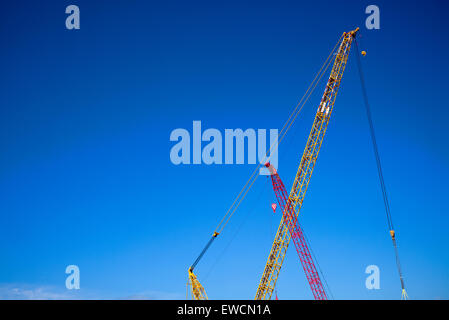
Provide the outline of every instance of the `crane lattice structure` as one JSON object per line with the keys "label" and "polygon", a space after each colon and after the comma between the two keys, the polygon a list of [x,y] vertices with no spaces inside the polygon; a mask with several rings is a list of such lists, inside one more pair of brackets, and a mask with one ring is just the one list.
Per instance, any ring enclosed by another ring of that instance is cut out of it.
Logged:
{"label": "crane lattice structure", "polygon": [[297,215],[294,210],[291,202],[288,198],[288,194],[286,189],[275,168],[269,163],[265,165],[269,169],[273,187],[279,205],[282,211],[283,216],[283,220],[286,225],[293,240],[297,253],[311,289],[315,300],[327,300],[327,296],[323,285],[309,249],[307,243],[304,233],[297,219]]}
{"label": "crane lattice structure", "polygon": [[[298,218],[326,131],[347,62],[352,43],[355,38],[359,28],[348,32],[344,32],[332,52],[338,47],[330,74],[320,103],[318,107],[310,133],[290,192],[287,197],[287,191],[275,169],[267,164],[271,172],[273,187],[283,214],[255,296],[255,300],[266,299],[271,299],[291,238],[293,240],[308,281],[315,299],[320,300],[326,300],[327,296],[309,251],[305,237],[298,222]],[[188,271],[188,284],[192,298],[198,300],[208,299],[204,288],[193,271],[196,266],[210,246],[226,225],[257,178],[257,167],[221,221],[208,242]],[[396,259],[402,287],[402,299],[407,298],[400,265],[394,230],[392,224],[375,138],[370,112],[359,59],[357,55],[360,75],[371,133],[387,215],[391,237],[395,249]],[[277,149],[280,143],[301,110],[296,111],[302,100],[297,106],[281,131],[285,130],[275,148]],[[307,100],[311,93],[309,89],[313,86],[312,92],[322,75],[323,66],[304,96]],[[321,74],[317,82],[315,81],[320,73]]]}
{"label": "crane lattice structure", "polygon": [[[307,141],[293,185],[288,198],[297,219],[302,205],[326,131],[332,112],[335,101],[348,58],[352,42],[359,29],[358,28],[352,31],[343,33],[341,40],[326,87],[314,119],[313,125]],[[256,300],[265,299],[271,299],[291,238],[286,222],[282,218],[269,255],[255,298]]]}

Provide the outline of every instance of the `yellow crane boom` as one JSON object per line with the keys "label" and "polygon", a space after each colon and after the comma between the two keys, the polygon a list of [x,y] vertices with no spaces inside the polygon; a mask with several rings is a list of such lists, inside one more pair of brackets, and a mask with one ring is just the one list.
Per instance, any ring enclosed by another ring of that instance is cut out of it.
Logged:
{"label": "yellow crane boom", "polygon": [[[326,87],[316,114],[311,131],[308,138],[292,188],[289,195],[289,199],[294,210],[294,214],[298,217],[307,189],[326,131],[335,101],[351,47],[352,42],[359,28],[352,31],[343,33],[341,40]],[[279,226],[255,297],[256,300],[265,299],[270,299],[274,290],[291,237],[286,224],[282,218]]]}
{"label": "yellow crane boom", "polygon": [[191,268],[189,268],[189,275],[188,284],[187,284],[190,289],[191,295],[193,300],[208,300],[207,294],[206,294],[205,290],[198,280],[196,276]]}

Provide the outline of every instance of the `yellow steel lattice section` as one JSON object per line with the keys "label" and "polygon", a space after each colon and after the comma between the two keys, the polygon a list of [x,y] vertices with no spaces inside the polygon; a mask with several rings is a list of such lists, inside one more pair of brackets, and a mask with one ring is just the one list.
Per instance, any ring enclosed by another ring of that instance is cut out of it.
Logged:
{"label": "yellow steel lattice section", "polygon": [[189,276],[188,287],[190,288],[190,292],[192,296],[192,299],[197,300],[208,300],[205,290],[198,280],[195,274],[189,268]]}
{"label": "yellow steel lattice section", "polygon": [[[290,193],[289,198],[295,211],[296,217],[299,214],[310,179],[314,168],[333,108],[342,77],[344,72],[353,38],[358,30],[358,29],[343,34],[341,42],[333,64],[332,70],[314,120],[312,128]],[[287,227],[282,219],[279,226],[256,294],[255,299],[271,299],[290,240],[290,235]]]}

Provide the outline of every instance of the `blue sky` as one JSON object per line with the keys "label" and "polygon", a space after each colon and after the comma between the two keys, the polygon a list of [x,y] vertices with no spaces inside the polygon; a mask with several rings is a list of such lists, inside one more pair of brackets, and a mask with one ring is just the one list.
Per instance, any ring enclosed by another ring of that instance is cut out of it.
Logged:
{"label": "blue sky", "polygon": [[[361,27],[360,46],[368,53],[362,60],[408,293],[412,299],[449,299],[448,175],[449,171],[447,87],[449,33],[445,15],[449,5],[439,1],[319,1],[242,2],[190,1],[160,3],[149,1],[25,1],[2,4],[0,30],[2,40],[0,84],[0,298],[185,298],[187,270],[253,170],[255,165],[173,165],[170,161],[170,132],[178,127],[192,131],[192,121],[200,120],[204,129],[280,128],[343,31]],[[399,299],[400,287],[383,207],[354,55],[352,51],[330,123],[301,214],[301,220],[335,299]],[[195,270],[211,299],[253,299],[281,216],[273,214],[270,207],[275,198],[267,177],[260,177],[236,214]],[[290,189],[324,84],[320,84],[279,150],[279,174]],[[312,299],[296,253],[290,247],[278,283],[279,299]],[[65,290],[65,267],[72,264],[80,266],[82,288],[76,292]],[[81,30],[65,29],[65,6],[77,3],[81,12]],[[366,290],[364,269],[371,264],[379,265],[381,290]],[[371,3],[380,6],[380,30],[365,29],[365,7]]]}

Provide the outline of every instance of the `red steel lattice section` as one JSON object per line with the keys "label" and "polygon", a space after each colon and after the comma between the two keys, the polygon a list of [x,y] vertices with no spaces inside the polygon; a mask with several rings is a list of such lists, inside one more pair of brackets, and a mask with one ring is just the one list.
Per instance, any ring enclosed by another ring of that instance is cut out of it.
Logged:
{"label": "red steel lattice section", "polygon": [[286,224],[290,233],[300,260],[313,294],[315,300],[328,300],[322,283],[314,263],[312,256],[310,252],[303,232],[298,222],[292,205],[285,187],[276,170],[273,166],[268,163],[265,165],[270,169],[273,188],[279,205],[282,211],[284,224]]}

